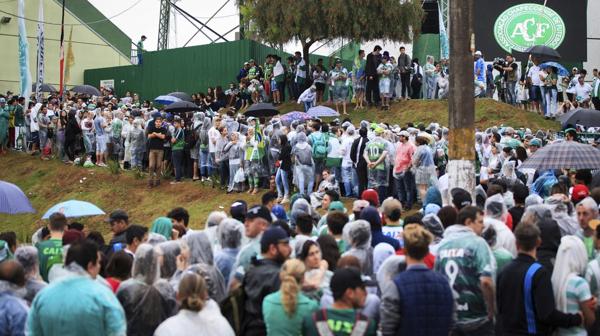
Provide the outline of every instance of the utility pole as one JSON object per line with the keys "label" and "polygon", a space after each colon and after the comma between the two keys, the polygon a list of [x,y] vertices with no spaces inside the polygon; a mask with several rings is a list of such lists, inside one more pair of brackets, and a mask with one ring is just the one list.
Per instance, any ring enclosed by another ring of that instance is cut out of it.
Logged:
{"label": "utility pole", "polygon": [[451,73],[449,79],[449,162],[446,170],[449,175],[449,191],[457,187],[462,188],[473,194],[475,187],[475,171],[474,167],[475,153],[474,147],[475,137],[474,118],[475,114],[474,93],[474,83],[472,45],[474,37],[473,27],[474,11],[474,0],[450,0],[449,8],[450,62]]}

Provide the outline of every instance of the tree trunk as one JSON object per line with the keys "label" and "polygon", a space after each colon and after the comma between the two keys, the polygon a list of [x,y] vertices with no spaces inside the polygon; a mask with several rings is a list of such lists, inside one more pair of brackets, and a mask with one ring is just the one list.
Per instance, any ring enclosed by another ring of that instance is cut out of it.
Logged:
{"label": "tree trunk", "polygon": [[450,56],[452,73],[449,77],[449,84],[450,88],[449,95],[449,162],[446,170],[449,175],[449,191],[457,187],[462,188],[473,194],[475,187],[475,174],[474,167],[475,153],[474,146],[475,142],[474,121],[475,112],[474,99],[473,58],[471,50],[471,37],[473,32],[474,0],[452,0],[449,5],[450,39]]}

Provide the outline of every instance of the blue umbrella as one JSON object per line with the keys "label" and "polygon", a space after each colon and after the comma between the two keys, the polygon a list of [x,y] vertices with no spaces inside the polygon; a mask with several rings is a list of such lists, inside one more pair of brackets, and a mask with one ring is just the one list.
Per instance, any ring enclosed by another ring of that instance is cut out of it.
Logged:
{"label": "blue umbrella", "polygon": [[551,61],[543,63],[540,66],[541,69],[544,69],[548,67],[555,67],[557,70],[557,74],[561,76],[567,76],[570,74],[569,72],[565,67],[558,63],[556,62]]}
{"label": "blue umbrella", "polygon": [[340,116],[338,112],[328,107],[321,105],[320,106],[316,106],[309,109],[307,112],[311,117],[335,117]]}
{"label": "blue umbrella", "polygon": [[280,117],[281,121],[284,126],[290,126],[293,121],[297,120],[301,122],[303,122],[312,119],[312,117],[308,114],[304,112],[293,111],[285,114]]}
{"label": "blue umbrella", "polygon": [[20,188],[14,184],[3,181],[0,181],[0,213],[14,214],[27,213],[34,213],[35,211],[32,207],[30,201]]}
{"label": "blue umbrella", "polygon": [[181,99],[174,96],[166,95],[163,95],[156,97],[154,100],[156,103],[164,105],[169,105],[169,104],[181,101]]}
{"label": "blue umbrella", "polygon": [[65,215],[65,217],[80,217],[102,215],[106,213],[93,204],[88,202],[75,200],[70,200],[63,202],[59,203],[51,207],[44,215],[41,219],[47,219],[54,213],[59,212]]}

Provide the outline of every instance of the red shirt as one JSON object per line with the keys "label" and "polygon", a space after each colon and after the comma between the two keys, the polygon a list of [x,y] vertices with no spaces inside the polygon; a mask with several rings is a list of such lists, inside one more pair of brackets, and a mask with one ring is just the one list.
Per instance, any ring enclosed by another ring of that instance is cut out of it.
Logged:
{"label": "red shirt", "polygon": [[115,278],[109,277],[111,278],[106,278],[106,280],[110,285],[114,293],[116,293],[120,285],[121,281]]}
{"label": "red shirt", "polygon": [[416,149],[415,145],[409,141],[405,143],[398,143],[396,150],[396,154],[394,164],[394,173],[400,173],[405,172],[412,161],[412,157]]}
{"label": "red shirt", "polygon": [[[433,270],[433,269],[435,262],[435,256],[429,252],[428,252],[423,261],[426,266],[430,269]],[[396,252],[396,255],[405,255],[404,250],[405,249],[401,249]]]}

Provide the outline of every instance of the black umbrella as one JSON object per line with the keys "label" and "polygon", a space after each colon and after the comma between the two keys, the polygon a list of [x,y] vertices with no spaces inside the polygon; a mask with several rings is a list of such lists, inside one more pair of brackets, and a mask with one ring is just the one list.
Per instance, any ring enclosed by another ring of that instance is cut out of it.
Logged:
{"label": "black umbrella", "polygon": [[[40,92],[48,92],[52,93],[54,92],[58,92],[58,90],[51,85],[50,84],[42,83],[40,87]],[[36,92],[36,88],[37,84],[34,83],[32,86],[32,92]]]}
{"label": "black umbrella", "polygon": [[70,91],[77,93],[84,94],[86,94],[90,96],[99,96],[101,95],[100,91],[96,88],[92,86],[88,85],[79,85],[70,89]]}
{"label": "black umbrella", "polygon": [[545,60],[557,60],[561,58],[561,55],[554,49],[544,45],[536,45],[527,49],[526,52],[535,56],[543,58]]}
{"label": "black umbrella", "polygon": [[171,113],[180,113],[192,111],[197,111],[201,110],[201,108],[195,104],[191,102],[185,101],[181,101],[170,104],[166,107],[164,111]]}
{"label": "black umbrella", "polygon": [[268,103],[256,103],[258,104],[254,104],[244,113],[246,117],[255,117],[260,118],[267,117],[271,117],[275,115],[279,114],[279,112],[272,104]]}
{"label": "black umbrella", "polygon": [[570,124],[571,125],[582,125],[586,127],[600,127],[600,111],[592,109],[585,109],[581,108],[574,111],[568,113],[564,115],[559,118],[563,126]]}
{"label": "black umbrella", "polygon": [[168,94],[170,96],[176,97],[184,101],[191,102],[192,102],[192,99],[190,95],[184,92],[173,92]]}

